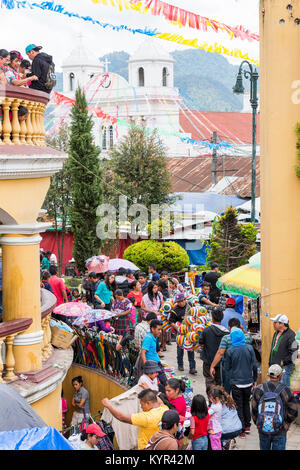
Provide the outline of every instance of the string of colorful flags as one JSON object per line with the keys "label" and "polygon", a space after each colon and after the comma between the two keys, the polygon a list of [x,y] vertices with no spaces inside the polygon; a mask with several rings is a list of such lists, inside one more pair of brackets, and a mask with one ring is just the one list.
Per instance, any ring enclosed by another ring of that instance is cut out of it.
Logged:
{"label": "string of colorful flags", "polygon": [[[57,92],[52,92],[51,97],[52,103],[56,105],[64,105],[68,108],[60,118],[58,122],[54,123],[54,127],[50,130],[47,124],[52,123],[54,118],[50,114],[46,116],[46,127],[48,135],[52,135],[56,129],[58,129],[60,124],[65,120],[69,112],[75,101],[75,100]],[[232,146],[232,144],[224,140],[220,140],[219,142],[215,144],[206,140],[197,140],[184,136],[179,132],[168,132],[163,129],[157,129],[159,134],[163,135],[167,137],[178,137],[182,142],[187,143],[194,145],[207,147],[212,150],[213,149],[228,148]],[[115,125],[116,124],[129,127],[131,123],[125,120],[119,119],[118,117],[114,117],[106,113],[99,107],[94,107],[88,106],[88,110],[94,115],[100,118],[105,121],[109,121],[111,124]],[[146,128],[146,131],[150,133],[154,130]],[[57,115],[57,108],[55,112]],[[60,115],[63,113],[59,113]]]}
{"label": "string of colorful flags", "polygon": [[231,39],[238,38],[242,40],[246,40],[250,42],[255,41],[259,41],[259,35],[251,32],[243,26],[230,26],[216,20],[211,19],[170,4],[161,0],[144,0],[144,5],[141,0],[90,0],[95,4],[100,4],[104,6],[111,6],[119,8],[120,11],[127,10],[132,10],[144,14],[150,13],[155,16],[162,16],[168,21],[181,27],[185,26],[205,32],[210,31],[218,32],[220,31],[224,31],[229,35]]}
{"label": "string of colorful flags", "polygon": [[185,45],[209,52],[216,53],[244,60],[248,60],[259,67],[259,61],[248,56],[248,53],[243,52],[239,49],[231,49],[217,43],[212,44],[206,43],[208,42],[199,43],[197,38],[188,39],[178,34],[160,32],[156,29],[144,28],[132,28],[126,25],[119,25],[117,26],[110,23],[105,23],[95,19],[90,16],[85,16],[66,10],[63,6],[52,1],[46,1],[39,3],[31,2],[24,0],[1,0],[1,8],[11,9],[40,9],[44,11],[50,11],[67,16],[70,18],[76,18],[96,25],[102,28],[111,29],[115,31],[127,31],[133,34],[141,34],[158,38],[164,40],[174,42],[180,44]]}

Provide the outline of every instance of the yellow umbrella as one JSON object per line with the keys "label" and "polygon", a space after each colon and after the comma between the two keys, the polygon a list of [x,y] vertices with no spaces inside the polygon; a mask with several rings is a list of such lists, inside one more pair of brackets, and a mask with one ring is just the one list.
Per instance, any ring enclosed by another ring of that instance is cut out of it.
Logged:
{"label": "yellow umbrella", "polygon": [[238,294],[252,298],[256,298],[260,295],[261,289],[261,275],[260,266],[255,264],[256,265],[247,264],[233,270],[221,277],[216,285],[223,291],[221,292]]}

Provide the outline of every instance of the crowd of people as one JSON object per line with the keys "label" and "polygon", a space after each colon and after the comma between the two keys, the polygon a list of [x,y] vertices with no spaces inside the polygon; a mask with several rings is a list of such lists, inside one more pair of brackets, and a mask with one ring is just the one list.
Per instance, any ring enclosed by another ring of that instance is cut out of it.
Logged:
{"label": "crowd of people", "polygon": [[[42,46],[37,46],[32,44],[27,46],[25,51],[28,59],[24,58],[20,52],[16,50],[9,51],[5,49],[0,49],[0,87],[7,85],[19,87],[23,87],[50,93],[56,83],[55,66],[51,56],[45,53],[41,52]],[[26,120],[28,116],[28,108],[21,104],[18,108],[18,117],[19,123]],[[0,123],[4,118],[4,112],[0,104]],[[10,110],[9,115],[10,120],[12,123],[12,113]]]}
{"label": "crowd of people", "polygon": [[9,51],[5,49],[0,49],[0,83],[4,85],[10,85],[22,87],[27,87],[32,89],[50,93],[56,81],[55,74],[55,68],[52,57],[45,53],[41,52],[42,46],[36,46],[35,44],[31,44],[26,47],[25,52],[28,58],[26,60],[19,51],[15,50]]}
{"label": "crowd of people", "polygon": [[[210,309],[211,323],[199,336],[200,352],[206,386],[206,397],[196,393],[189,408],[185,396],[185,382],[180,379],[167,377],[161,359],[165,350],[175,339],[176,332],[191,308],[187,296],[186,287],[166,272],[157,273],[155,266],[151,265],[148,272],[131,272],[121,268],[118,273],[107,273],[103,278],[95,273],[87,273],[82,280],[84,291],[72,290],[73,302],[84,299],[96,308],[106,309],[117,313],[111,324],[119,338],[117,350],[125,347],[128,341],[133,341],[140,353],[136,366],[137,381],[140,391],[137,397],[142,411],[130,414],[114,406],[113,400],[103,399],[102,404],[117,421],[139,427],[136,449],[172,450],[186,448],[187,438],[190,443],[188,448],[195,450],[216,450],[229,449],[237,437],[244,439],[251,431],[251,419],[258,429],[261,449],[285,449],[287,431],[297,416],[297,404],[293,393],[289,387],[295,349],[295,333],[290,329],[288,318],[283,314],[271,319],[275,330],[269,358],[269,381],[257,386],[258,371],[257,358],[243,316],[237,312],[235,300],[228,295],[222,308],[221,292],[210,295],[211,284],[204,278],[218,279],[218,267],[213,265],[211,272],[203,276],[203,283],[198,295],[199,303]],[[73,378],[74,394],[72,405],[74,409],[72,424],[77,423],[90,414],[89,403],[89,392],[84,388],[82,378]],[[173,298],[173,307],[168,319],[175,333],[168,337],[162,334],[162,323],[159,312],[168,298]],[[55,264],[51,265],[51,254],[48,253],[51,277],[48,281],[55,294],[57,286],[63,291],[66,285],[57,278]],[[187,352],[190,374],[197,374],[195,352],[191,350]],[[177,345],[177,371],[184,371],[184,349]],[[59,302],[68,302],[67,293],[57,297]]]}

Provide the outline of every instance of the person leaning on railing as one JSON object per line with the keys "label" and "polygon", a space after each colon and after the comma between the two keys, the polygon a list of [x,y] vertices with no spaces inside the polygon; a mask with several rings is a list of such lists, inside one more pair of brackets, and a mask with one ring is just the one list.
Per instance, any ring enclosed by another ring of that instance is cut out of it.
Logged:
{"label": "person leaning on railing", "polygon": [[29,83],[33,81],[37,81],[38,77],[34,75],[30,77],[22,78],[19,72],[20,65],[23,59],[22,55],[17,51],[11,51],[10,54],[10,62],[5,73],[5,77],[9,85],[20,86],[28,86]]}

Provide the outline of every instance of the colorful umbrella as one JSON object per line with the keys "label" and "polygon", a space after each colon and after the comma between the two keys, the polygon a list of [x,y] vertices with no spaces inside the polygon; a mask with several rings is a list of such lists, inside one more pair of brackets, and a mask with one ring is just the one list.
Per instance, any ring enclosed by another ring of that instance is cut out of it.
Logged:
{"label": "colorful umbrella", "polygon": [[108,320],[116,316],[116,314],[104,309],[92,309],[88,311],[87,311],[75,320],[73,323],[74,326],[80,326],[78,327],[87,326],[92,326],[97,325],[98,322]]}
{"label": "colorful umbrella", "polygon": [[139,269],[135,264],[127,260],[123,259],[115,258],[117,259],[113,259],[109,260],[108,266],[108,270],[114,272],[118,271],[121,268],[129,269],[133,271],[138,271]]}
{"label": "colorful umbrella", "polygon": [[261,289],[261,277],[260,266],[253,264],[248,264],[233,270],[221,277],[217,283],[217,285],[224,293],[235,294],[240,294],[252,298],[256,298],[260,295]]}
{"label": "colorful umbrella", "polygon": [[108,269],[109,257],[102,255],[98,255],[100,256],[95,256],[88,259],[85,263],[87,268],[89,272],[102,273],[104,273],[108,271]]}
{"label": "colorful umbrella", "polygon": [[80,302],[68,302],[70,303],[65,303],[58,306],[52,311],[56,315],[60,315],[66,317],[78,317],[82,315],[86,312],[93,309],[86,303]]}

